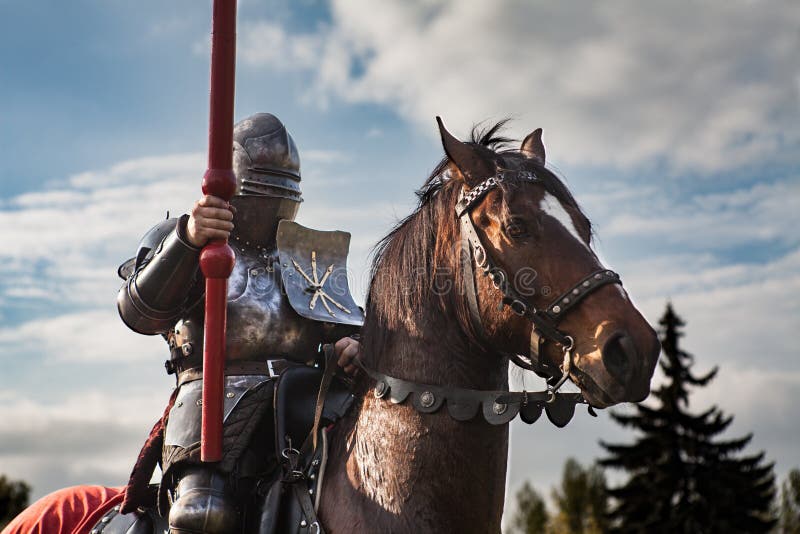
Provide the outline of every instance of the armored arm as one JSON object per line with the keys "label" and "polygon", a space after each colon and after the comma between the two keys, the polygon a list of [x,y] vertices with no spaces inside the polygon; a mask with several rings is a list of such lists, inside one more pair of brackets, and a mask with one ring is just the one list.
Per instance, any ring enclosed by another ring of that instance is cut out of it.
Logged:
{"label": "armored arm", "polygon": [[137,332],[150,335],[168,332],[191,303],[191,297],[196,295],[201,276],[199,272],[199,259],[200,249],[192,246],[185,237],[186,223],[189,217],[185,215],[178,219],[167,219],[149,231],[141,241],[136,258],[125,263],[120,269],[120,275],[127,280],[118,293],[117,303],[120,316],[127,326]]}

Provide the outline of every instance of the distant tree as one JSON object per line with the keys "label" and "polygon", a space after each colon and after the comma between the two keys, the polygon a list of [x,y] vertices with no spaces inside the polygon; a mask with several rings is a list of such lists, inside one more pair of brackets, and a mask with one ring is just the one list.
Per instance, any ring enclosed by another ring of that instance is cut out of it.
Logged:
{"label": "distant tree", "polygon": [[24,482],[20,481],[11,481],[4,475],[0,475],[0,530],[4,527],[17,515],[28,506],[30,490],[30,486]]}
{"label": "distant tree", "polygon": [[792,469],[782,485],[779,513],[779,530],[780,534],[800,534],[800,469]]}
{"label": "distant tree", "polygon": [[550,531],[554,534],[600,534],[606,530],[607,516],[607,498],[605,477],[601,468],[597,465],[585,469],[576,460],[569,458],[565,464],[560,487],[553,488],[552,498],[557,508],[557,512],[552,521]]}
{"label": "distant tree", "polygon": [[679,348],[680,329],[684,324],[669,304],[660,322],[663,354],[660,364],[667,381],[653,392],[658,404],[653,408],[637,404],[634,415],[612,414],[612,418],[623,426],[634,428],[641,433],[632,445],[600,443],[611,456],[600,461],[602,465],[627,471],[630,478],[622,485],[608,491],[614,502],[610,515],[612,532],[666,532],[675,533],[744,532],[751,533],[768,532],[776,523],[771,510],[775,492],[772,464],[763,464],[764,454],[736,457],[751,439],[752,435],[725,441],[717,438],[731,423],[732,417],[725,417],[716,406],[696,415],[689,413],[689,387],[704,387],[716,376],[716,368],[704,376],[698,377],[692,374],[693,357]]}
{"label": "distant tree", "polygon": [[527,480],[516,494],[516,512],[511,521],[509,534],[540,534],[546,532],[549,517],[544,500]]}

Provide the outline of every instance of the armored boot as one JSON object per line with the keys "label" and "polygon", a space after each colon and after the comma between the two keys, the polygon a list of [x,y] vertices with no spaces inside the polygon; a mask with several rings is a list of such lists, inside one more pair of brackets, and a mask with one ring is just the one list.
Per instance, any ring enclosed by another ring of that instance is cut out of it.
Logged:
{"label": "armored boot", "polygon": [[240,516],[232,500],[227,494],[227,479],[210,467],[192,465],[186,468],[174,491],[174,499],[169,512],[169,534],[230,534],[239,531]]}

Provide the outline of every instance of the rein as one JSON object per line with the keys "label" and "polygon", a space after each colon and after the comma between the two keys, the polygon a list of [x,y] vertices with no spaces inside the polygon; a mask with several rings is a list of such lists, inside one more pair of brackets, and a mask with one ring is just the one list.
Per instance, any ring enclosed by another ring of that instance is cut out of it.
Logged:
{"label": "rein", "polygon": [[[370,369],[357,359],[358,366],[376,383],[374,393],[376,398],[385,398],[395,404],[402,403],[410,397],[412,406],[420,413],[435,413],[446,404],[449,415],[456,421],[466,421],[473,418],[480,410],[488,423],[495,425],[509,423],[518,413],[524,422],[531,424],[539,418],[543,408],[551,422],[559,427],[565,426],[573,417],[576,404],[588,404],[581,393],[564,393],[558,391],[569,378],[575,339],[558,328],[560,320],[591,293],[608,284],[622,284],[619,274],[611,270],[601,269],[590,273],[555,299],[543,310],[538,309],[508,281],[512,279],[496,263],[481,240],[469,214],[490,191],[505,182],[515,181],[541,184],[540,177],[529,171],[501,170],[468,191],[462,190],[455,208],[461,230],[461,262],[471,325],[481,344],[489,348],[488,352],[502,355],[520,367],[534,372],[546,380],[546,390],[535,392],[520,392],[480,390],[426,384],[399,379]],[[500,307],[506,306],[532,323],[528,357],[493,349],[481,319],[473,261],[482,274],[490,278],[495,288],[501,292]],[[540,358],[544,341],[550,341],[562,347],[563,361],[558,368]],[[596,417],[593,408],[589,405],[589,413]]]}

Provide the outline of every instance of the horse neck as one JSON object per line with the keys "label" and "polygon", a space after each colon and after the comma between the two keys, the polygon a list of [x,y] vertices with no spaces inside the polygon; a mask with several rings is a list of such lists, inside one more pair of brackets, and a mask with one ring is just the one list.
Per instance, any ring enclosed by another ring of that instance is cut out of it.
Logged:
{"label": "horse neck", "polygon": [[[507,425],[491,426],[480,417],[468,422],[453,421],[444,409],[435,414],[418,414],[408,403],[396,405],[374,397],[369,389],[364,396],[356,415],[342,432],[346,437],[346,447],[339,448],[340,458],[346,459],[346,469],[340,473],[337,493],[352,490],[351,502],[361,502],[358,512],[344,519],[343,525],[355,525],[366,516],[371,518],[375,531],[462,531],[499,532],[504,496],[508,438]],[[403,379],[439,385],[487,389],[501,389],[507,385],[507,367],[468,344],[454,319],[432,309],[418,311],[417,320],[410,320],[392,329],[385,338],[385,346],[375,363],[378,371]],[[334,512],[340,519],[349,512]]]}

